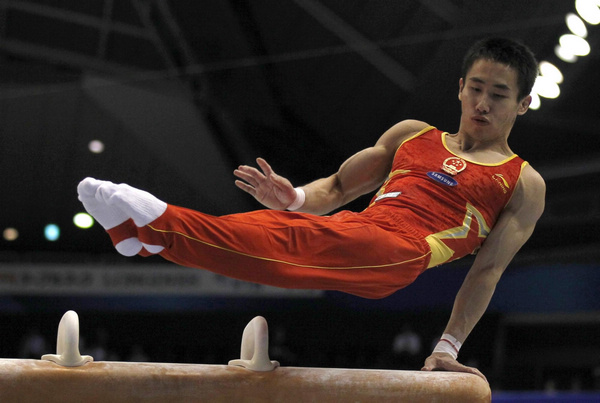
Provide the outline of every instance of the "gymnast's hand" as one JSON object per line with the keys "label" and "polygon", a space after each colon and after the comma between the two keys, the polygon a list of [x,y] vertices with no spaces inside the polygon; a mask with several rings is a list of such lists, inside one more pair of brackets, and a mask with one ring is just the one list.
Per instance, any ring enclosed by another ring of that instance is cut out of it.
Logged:
{"label": "gymnast's hand", "polygon": [[479,376],[487,382],[486,378],[478,369],[471,367],[466,366],[460,363],[450,355],[445,353],[432,353],[425,361],[424,367],[420,370],[425,371],[430,371],[439,370],[457,372],[464,372],[473,374]]}
{"label": "gymnast's hand", "polygon": [[293,186],[289,180],[276,174],[265,160],[261,158],[257,158],[257,163],[262,171],[250,166],[243,165],[234,170],[234,175],[240,178],[235,181],[236,186],[250,194],[258,201],[265,206],[271,209],[282,210],[286,209],[296,198],[296,193]]}

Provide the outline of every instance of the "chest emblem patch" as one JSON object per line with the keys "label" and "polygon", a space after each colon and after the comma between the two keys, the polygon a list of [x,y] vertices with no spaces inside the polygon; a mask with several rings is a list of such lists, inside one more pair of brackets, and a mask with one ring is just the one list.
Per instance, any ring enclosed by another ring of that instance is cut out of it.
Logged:
{"label": "chest emblem patch", "polygon": [[459,157],[453,156],[445,159],[442,165],[442,170],[445,172],[454,176],[466,169],[467,165],[466,161]]}

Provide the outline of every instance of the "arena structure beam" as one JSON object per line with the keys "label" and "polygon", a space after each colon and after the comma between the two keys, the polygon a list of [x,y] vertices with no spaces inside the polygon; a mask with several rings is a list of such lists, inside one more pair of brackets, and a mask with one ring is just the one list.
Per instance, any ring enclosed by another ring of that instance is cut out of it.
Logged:
{"label": "arena structure beam", "polygon": [[400,88],[406,91],[412,91],[415,86],[416,79],[411,72],[401,65],[394,59],[380,49],[380,46],[374,43],[359,32],[353,27],[321,3],[313,0],[293,0],[297,5],[303,9],[327,29],[343,40],[346,44]]}

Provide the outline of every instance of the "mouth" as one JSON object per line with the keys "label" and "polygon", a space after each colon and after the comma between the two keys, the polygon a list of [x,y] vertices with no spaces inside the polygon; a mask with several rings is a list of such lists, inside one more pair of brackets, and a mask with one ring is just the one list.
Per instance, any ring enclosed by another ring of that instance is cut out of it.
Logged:
{"label": "mouth", "polygon": [[478,125],[485,125],[489,124],[489,121],[487,119],[487,118],[480,116],[475,116],[471,118],[471,121]]}

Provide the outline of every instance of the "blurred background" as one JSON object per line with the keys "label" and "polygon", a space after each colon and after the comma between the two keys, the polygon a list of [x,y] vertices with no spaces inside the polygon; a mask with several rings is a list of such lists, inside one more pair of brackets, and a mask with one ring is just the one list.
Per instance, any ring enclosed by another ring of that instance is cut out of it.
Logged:
{"label": "blurred background", "polygon": [[[177,267],[158,258],[121,258],[100,226],[86,220],[76,194],[77,183],[86,176],[132,184],[168,202],[219,215],[255,209],[261,206],[234,186],[232,170],[261,156],[297,186],[334,172],[349,155],[373,144],[382,132],[404,118],[420,119],[451,133],[458,129],[460,107],[457,97],[462,57],[473,41],[488,36],[507,36],[524,41],[544,63],[534,91],[535,109],[519,118],[509,140],[512,149],[531,164],[547,179],[547,208],[533,236],[507,270],[488,311],[461,351],[461,360],[483,370],[495,391],[588,392],[600,390],[600,239],[600,146],[598,106],[600,59],[600,3],[595,0],[505,0],[501,2],[469,0],[220,0],[216,1],[166,0],[1,0],[0,5],[0,317],[0,357],[38,357],[55,349],[56,326],[66,309],[79,312],[83,353],[104,360],[222,363],[239,356],[239,342],[244,325],[256,315],[266,316],[271,328],[272,357],[284,365],[418,369],[446,324],[454,297],[469,266],[469,260],[428,271],[416,283],[384,300],[370,301],[334,292],[290,291],[237,282],[200,271]],[[369,195],[346,207],[360,211],[369,200]]]}

